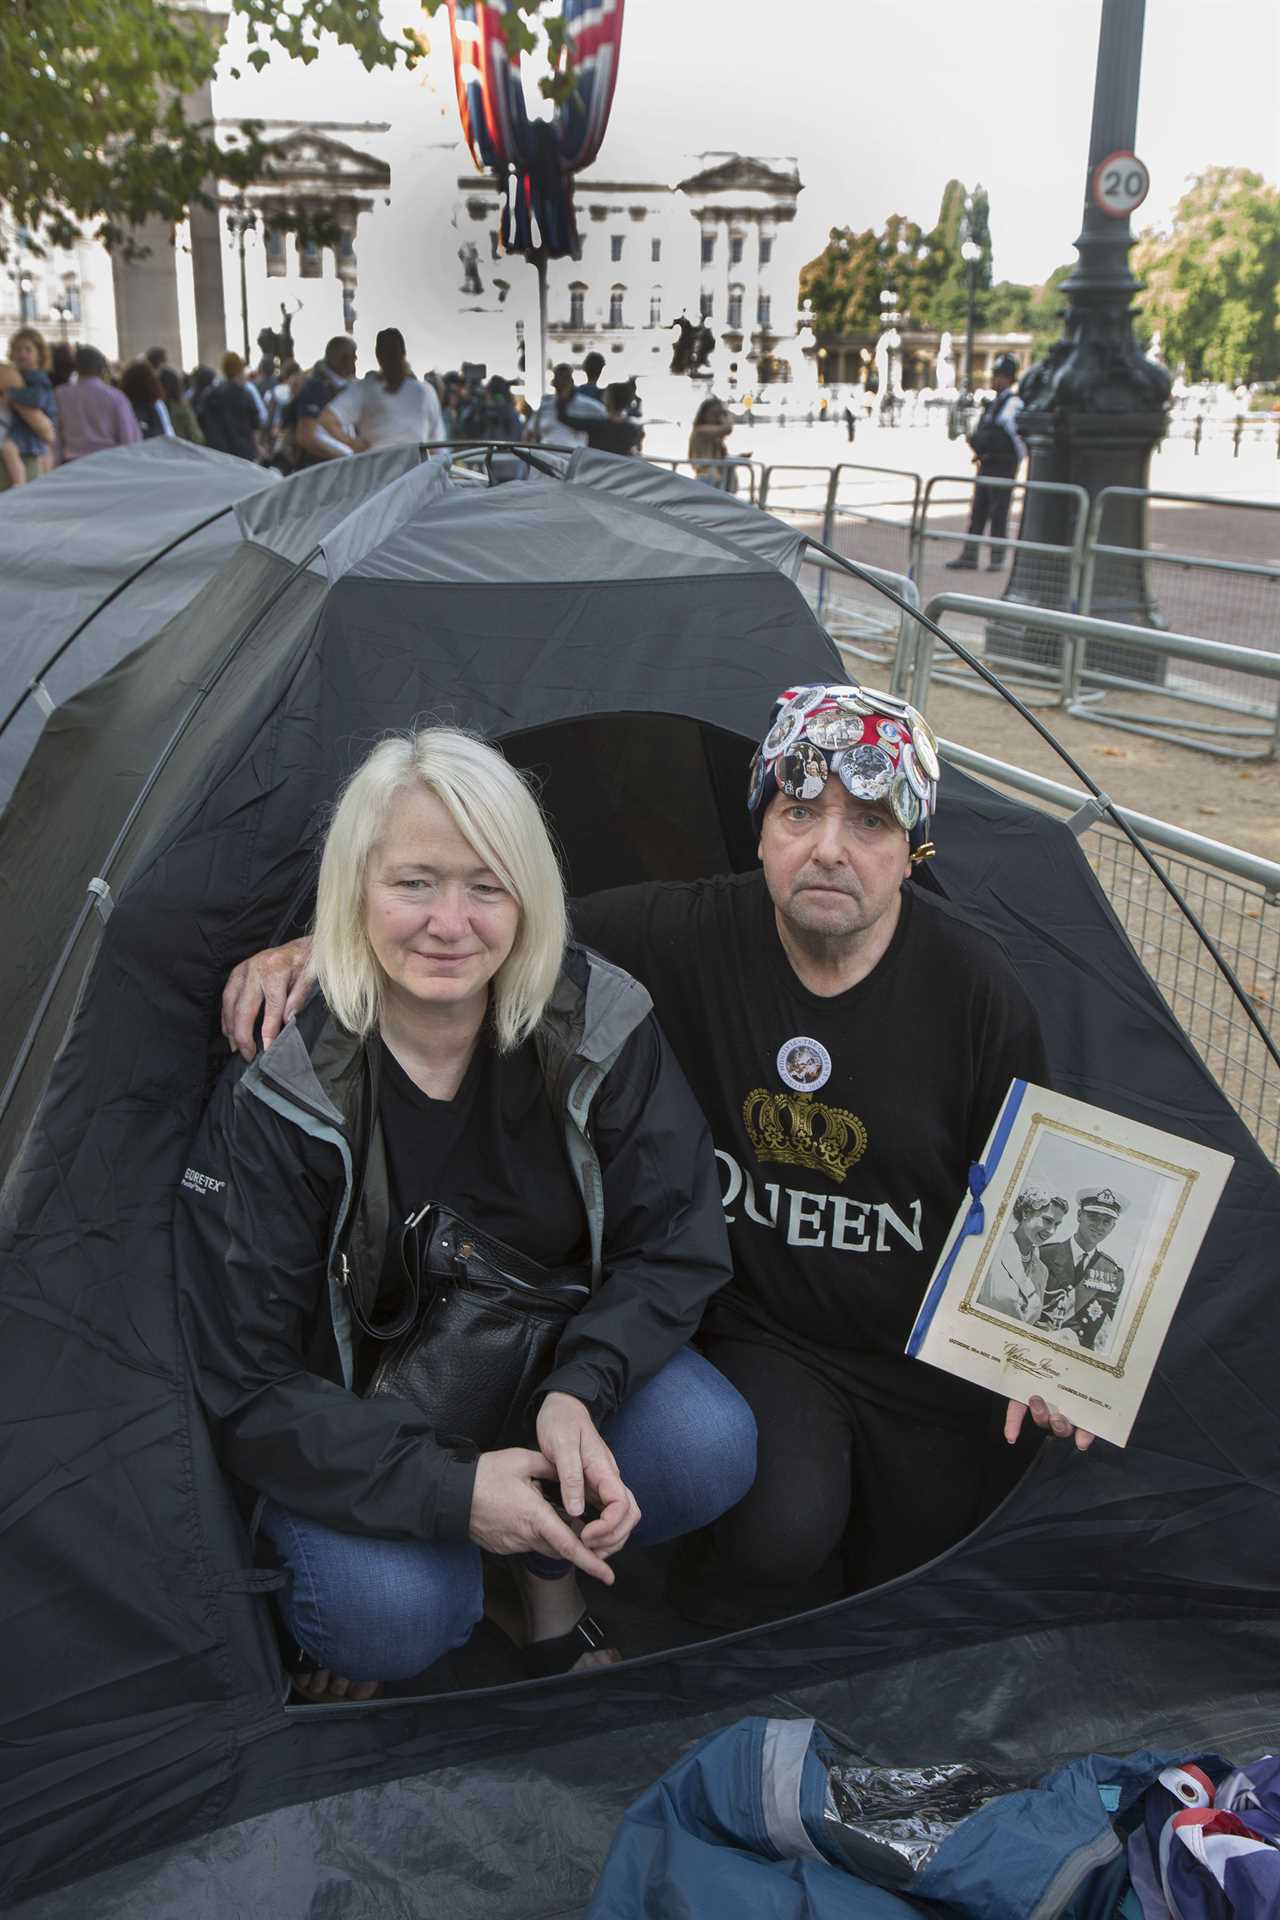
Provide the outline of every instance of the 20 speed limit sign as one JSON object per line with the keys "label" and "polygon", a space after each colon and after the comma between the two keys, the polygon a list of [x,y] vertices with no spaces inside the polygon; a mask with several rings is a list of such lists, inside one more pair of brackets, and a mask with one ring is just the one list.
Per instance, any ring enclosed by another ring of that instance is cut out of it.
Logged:
{"label": "20 speed limit sign", "polygon": [[1125,218],[1141,205],[1149,191],[1150,179],[1147,167],[1133,152],[1119,151],[1108,155],[1092,170],[1091,189],[1093,202],[1104,214],[1117,218]]}

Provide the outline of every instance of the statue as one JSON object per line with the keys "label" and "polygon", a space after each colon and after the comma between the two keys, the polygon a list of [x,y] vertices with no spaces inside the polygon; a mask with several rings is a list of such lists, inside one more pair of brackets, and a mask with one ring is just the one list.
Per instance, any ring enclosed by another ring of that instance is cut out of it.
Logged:
{"label": "statue", "polygon": [[292,332],[292,319],[301,309],[302,303],[300,299],[291,311],[285,302],[281,304],[281,326],[279,331],[264,327],[257,335],[257,344],[264,359],[273,359],[281,368],[296,357]]}
{"label": "statue", "polygon": [[684,313],[671,324],[672,328],[678,330],[678,336],[674,344],[670,370],[674,374],[689,374],[693,369],[693,360],[697,331]]}
{"label": "statue", "polygon": [[691,372],[696,373],[706,370],[715,346],[714,335],[704,320],[693,334]]}
{"label": "statue", "polygon": [[463,281],[460,290],[465,296],[481,296],[484,290],[479,271],[477,247],[474,242],[466,241],[458,249],[458,257],[463,269]]}
{"label": "statue", "polygon": [[939,390],[955,390],[955,368],[953,334],[948,330],[943,332],[940,338],[935,367],[935,387]]}

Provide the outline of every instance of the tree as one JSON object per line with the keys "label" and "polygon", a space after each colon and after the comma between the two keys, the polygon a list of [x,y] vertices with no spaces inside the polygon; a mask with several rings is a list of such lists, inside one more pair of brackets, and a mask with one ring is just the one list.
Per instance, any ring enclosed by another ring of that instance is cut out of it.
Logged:
{"label": "tree", "polygon": [[[193,203],[212,204],[211,181],[247,182],[261,176],[263,157],[254,127],[226,146],[217,142],[211,122],[189,118],[184,105],[211,80],[218,58],[217,29],[195,9],[171,10],[160,0],[5,0],[0,7],[0,201],[32,252],[46,242],[69,245],[82,227],[127,252],[134,246],[129,233],[153,215],[176,224]],[[377,0],[307,0],[302,8],[288,9],[277,0],[231,0],[233,10],[247,19],[252,44],[247,60],[260,69],[276,49],[308,64],[317,57],[325,34],[356,51],[366,69],[416,64],[426,50],[425,37],[408,28],[399,38],[383,33]],[[531,48],[540,0],[509,0],[504,31],[510,48]],[[572,71],[564,61],[543,89],[558,98],[572,85]],[[558,15],[546,23],[553,55],[562,47],[563,24]],[[422,0],[431,15],[444,0]]]}
{"label": "tree", "polygon": [[[966,324],[968,296],[968,268],[959,251],[969,195],[963,182],[951,180],[944,190],[937,222],[928,233],[906,215],[891,214],[880,233],[833,227],[826,249],[801,270],[800,296],[812,300],[816,335],[826,338],[877,332],[881,320],[880,292],[896,293],[896,308],[919,326],[957,330]],[[971,228],[983,251],[976,268],[980,293],[990,286],[991,250],[987,196],[979,186],[973,190]]]}
{"label": "tree", "polygon": [[1165,356],[1171,365],[1183,365],[1192,381],[1207,378],[1228,383],[1271,380],[1280,375],[1280,190],[1244,168],[1215,167],[1196,177],[1176,208],[1168,231],[1149,230],[1141,235],[1133,256],[1134,272],[1146,283],[1139,305],[1143,330],[1161,329]]}

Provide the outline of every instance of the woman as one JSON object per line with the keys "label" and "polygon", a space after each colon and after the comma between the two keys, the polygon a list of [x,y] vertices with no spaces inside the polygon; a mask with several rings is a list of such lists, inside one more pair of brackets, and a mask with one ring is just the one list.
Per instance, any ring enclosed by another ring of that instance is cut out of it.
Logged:
{"label": "woman", "polygon": [[21,377],[20,388],[7,394],[12,420],[13,441],[23,466],[24,476],[29,481],[50,470],[54,462],[58,409],[49,370],[50,356],[44,337],[34,327],[22,326],[11,336],[9,350],[12,364]]}
{"label": "woman", "polygon": [[388,328],[378,333],[374,348],[379,370],[347,385],[322,412],[319,422],[326,431],[354,444],[358,450],[442,442],[447,438],[439,400],[430,384],[415,377],[408,365],[403,336],[398,329]]}
{"label": "woman", "polygon": [[[315,1669],[307,1697],[367,1697],[377,1682],[415,1675],[468,1637],[482,1610],[480,1550],[519,1556],[530,1671],[562,1672],[605,1645],[577,1590],[574,1568],[610,1584],[609,1558],[628,1539],[666,1539],[700,1526],[742,1497],[754,1475],[754,1424],[743,1400],[687,1343],[730,1265],[708,1130],[635,981],[565,941],[564,889],[544,821],[523,779],[488,745],[452,729],[431,729],[379,744],[346,786],[325,841],[318,886],[312,961],[320,992],[246,1072],[237,1064],[220,1085],[193,1151],[176,1215],[185,1317],[197,1384],[223,1465],[266,1500],[261,1521],[292,1580],[283,1603],[287,1626]],[[367,1310],[386,1261],[394,1268],[405,1222],[435,1201],[546,1266],[595,1265],[599,1282],[567,1328],[535,1399],[537,1447],[473,1453],[444,1443],[409,1403],[355,1393],[379,1355],[353,1345],[347,1281]],[[361,1159],[366,1165],[351,1244],[356,1270],[337,1279],[333,1246]],[[541,1493],[556,1478],[567,1522]]]}
{"label": "woman", "polygon": [[980,1303],[1031,1326],[1038,1321],[1049,1276],[1037,1249],[1055,1236],[1068,1212],[1068,1201],[1030,1184],[1018,1194],[1012,1205],[1012,1226],[1007,1229],[990,1267],[979,1298]]}
{"label": "woman", "polygon": [[736,468],[729,461],[728,438],[736,423],[728,407],[714,395],[702,402],[697,411],[688,444],[688,460],[701,465],[697,477],[730,492],[737,492]]}
{"label": "woman", "polygon": [[166,364],[159,367],[157,376],[161,387],[162,397],[176,437],[197,445],[205,445],[204,436],[193,409],[185,396],[179,371]]}
{"label": "woman", "polygon": [[159,378],[149,362],[144,359],[131,362],[120,372],[119,387],[131,406],[144,440],[160,437],[174,437],[174,430],[164,403]]}

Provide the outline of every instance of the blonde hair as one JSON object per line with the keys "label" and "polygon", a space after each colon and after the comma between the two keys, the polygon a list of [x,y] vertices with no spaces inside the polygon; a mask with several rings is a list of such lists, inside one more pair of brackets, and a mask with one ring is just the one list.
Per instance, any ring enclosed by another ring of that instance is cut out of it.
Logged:
{"label": "blonde hair", "polygon": [[236,380],[245,369],[246,362],[240,355],[233,350],[228,350],[223,354],[220,364],[222,374],[226,380]]}
{"label": "blonde hair", "polygon": [[429,727],[382,740],[347,782],[336,805],[322,851],[313,935],[313,969],[329,1007],[347,1029],[365,1036],[379,1025],[384,979],[366,932],[365,885],[369,861],[396,795],[419,786],[444,806],[457,828],[515,899],[520,917],[513,948],[493,979],[494,1017],[499,1050],[506,1052],[521,1044],[537,1027],[559,975],[568,926],[563,878],[540,805],[522,775],[480,737],[455,728]]}

